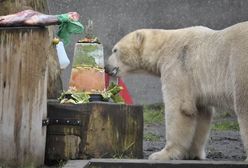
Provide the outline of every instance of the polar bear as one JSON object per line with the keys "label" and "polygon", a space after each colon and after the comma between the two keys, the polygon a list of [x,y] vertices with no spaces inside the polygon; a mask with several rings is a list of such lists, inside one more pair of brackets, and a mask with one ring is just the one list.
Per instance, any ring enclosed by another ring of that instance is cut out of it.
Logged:
{"label": "polar bear", "polygon": [[206,27],[199,26],[180,29],[169,30],[155,29],[142,29],[132,32],[125,36],[113,47],[112,54],[108,59],[106,66],[106,70],[110,75],[122,76],[129,73],[145,71],[155,75],[160,76],[162,85],[163,99],[165,105],[166,123],[166,145],[161,151],[151,154],[149,159],[159,160],[182,159],[205,159],[205,154],[204,150],[209,132],[209,127],[212,117],[213,107],[223,108],[233,110],[237,115],[243,142],[247,154],[248,152],[248,22],[244,22],[232,26],[222,30],[213,30]]}

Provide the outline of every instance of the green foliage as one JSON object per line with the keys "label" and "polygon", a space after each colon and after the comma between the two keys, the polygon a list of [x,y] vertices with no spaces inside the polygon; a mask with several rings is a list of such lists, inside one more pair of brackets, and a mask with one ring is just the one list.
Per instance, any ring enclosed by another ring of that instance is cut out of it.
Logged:
{"label": "green foliage", "polygon": [[221,131],[225,131],[230,130],[235,131],[239,131],[239,125],[237,121],[223,121],[221,122],[216,123],[212,126],[212,130]]}
{"label": "green foliage", "polygon": [[119,151],[116,150],[113,155],[113,158],[118,159],[126,159],[131,157],[132,159],[133,155],[132,150],[130,153],[130,149],[134,146],[135,142],[133,142],[126,147],[125,148],[125,149],[121,151],[117,150]]}
{"label": "green foliage", "polygon": [[[90,93],[79,91],[72,90],[68,90],[61,93],[61,96],[57,99],[61,102],[59,103],[65,104],[63,103],[79,104],[88,103],[90,98]],[[123,98],[119,95],[119,92],[123,89],[121,86],[117,85],[112,82],[108,88],[107,90],[98,93],[101,94],[105,102],[106,101],[112,100],[115,103],[123,104],[124,102]]]}
{"label": "green foliage", "polygon": [[142,138],[146,141],[159,141],[160,139],[161,138],[157,135],[149,132],[143,135],[145,136]]}
{"label": "green foliage", "polygon": [[231,117],[232,116],[230,112],[223,112],[221,116],[224,117]]}
{"label": "green foliage", "polygon": [[61,168],[68,162],[64,160],[59,160],[58,163],[58,167]]}
{"label": "green foliage", "polygon": [[111,83],[107,90],[106,91],[101,93],[104,99],[104,100],[108,100],[113,99],[111,100],[115,103],[122,103],[120,104],[124,103],[124,102],[123,98],[119,95],[119,92],[123,89],[122,87],[115,84],[116,83],[111,82]]}
{"label": "green foliage", "polygon": [[64,104],[62,103],[68,103],[77,104],[88,103],[89,101],[90,96],[87,94],[83,92],[74,91],[70,90],[62,92],[61,96],[57,99],[61,102],[60,103]]}
{"label": "green foliage", "polygon": [[217,119],[221,119],[229,117],[232,117],[232,114],[230,112],[226,111],[221,112],[221,111],[217,113],[216,114],[215,118]]}
{"label": "green foliage", "polygon": [[159,123],[163,123],[164,121],[164,108],[162,104],[158,104],[156,105],[152,105],[144,106],[144,123],[146,124]]}

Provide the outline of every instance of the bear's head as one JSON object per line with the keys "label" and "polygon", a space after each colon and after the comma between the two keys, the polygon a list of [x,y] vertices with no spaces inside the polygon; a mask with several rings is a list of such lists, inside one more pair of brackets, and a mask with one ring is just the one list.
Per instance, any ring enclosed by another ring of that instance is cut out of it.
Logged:
{"label": "bear's head", "polygon": [[105,67],[105,71],[109,74],[113,76],[122,76],[128,73],[134,72],[141,69],[142,61],[142,57],[141,59],[142,54],[143,46],[144,39],[145,37],[142,32],[142,31],[137,30],[139,31],[132,32],[123,37],[119,42],[118,41],[114,47],[113,47],[111,56],[109,58]]}

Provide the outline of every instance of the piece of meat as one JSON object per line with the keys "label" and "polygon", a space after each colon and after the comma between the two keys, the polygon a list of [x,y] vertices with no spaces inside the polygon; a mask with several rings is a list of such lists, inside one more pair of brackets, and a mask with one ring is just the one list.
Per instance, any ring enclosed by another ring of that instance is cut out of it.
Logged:
{"label": "piece of meat", "polygon": [[[40,26],[55,25],[60,24],[60,22],[57,17],[57,15],[47,15],[36,11],[30,10],[26,10],[17,13],[4,16],[0,16],[0,25],[1,27],[6,26]],[[79,14],[76,12],[69,12],[68,15],[70,19],[74,21],[78,21],[79,17]]]}

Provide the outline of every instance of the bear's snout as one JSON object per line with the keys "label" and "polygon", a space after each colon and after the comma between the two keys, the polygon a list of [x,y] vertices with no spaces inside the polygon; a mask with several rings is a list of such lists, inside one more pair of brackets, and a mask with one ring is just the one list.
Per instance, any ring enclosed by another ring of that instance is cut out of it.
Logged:
{"label": "bear's snout", "polygon": [[112,76],[117,76],[119,69],[119,67],[114,67],[108,64],[104,67],[106,73]]}

